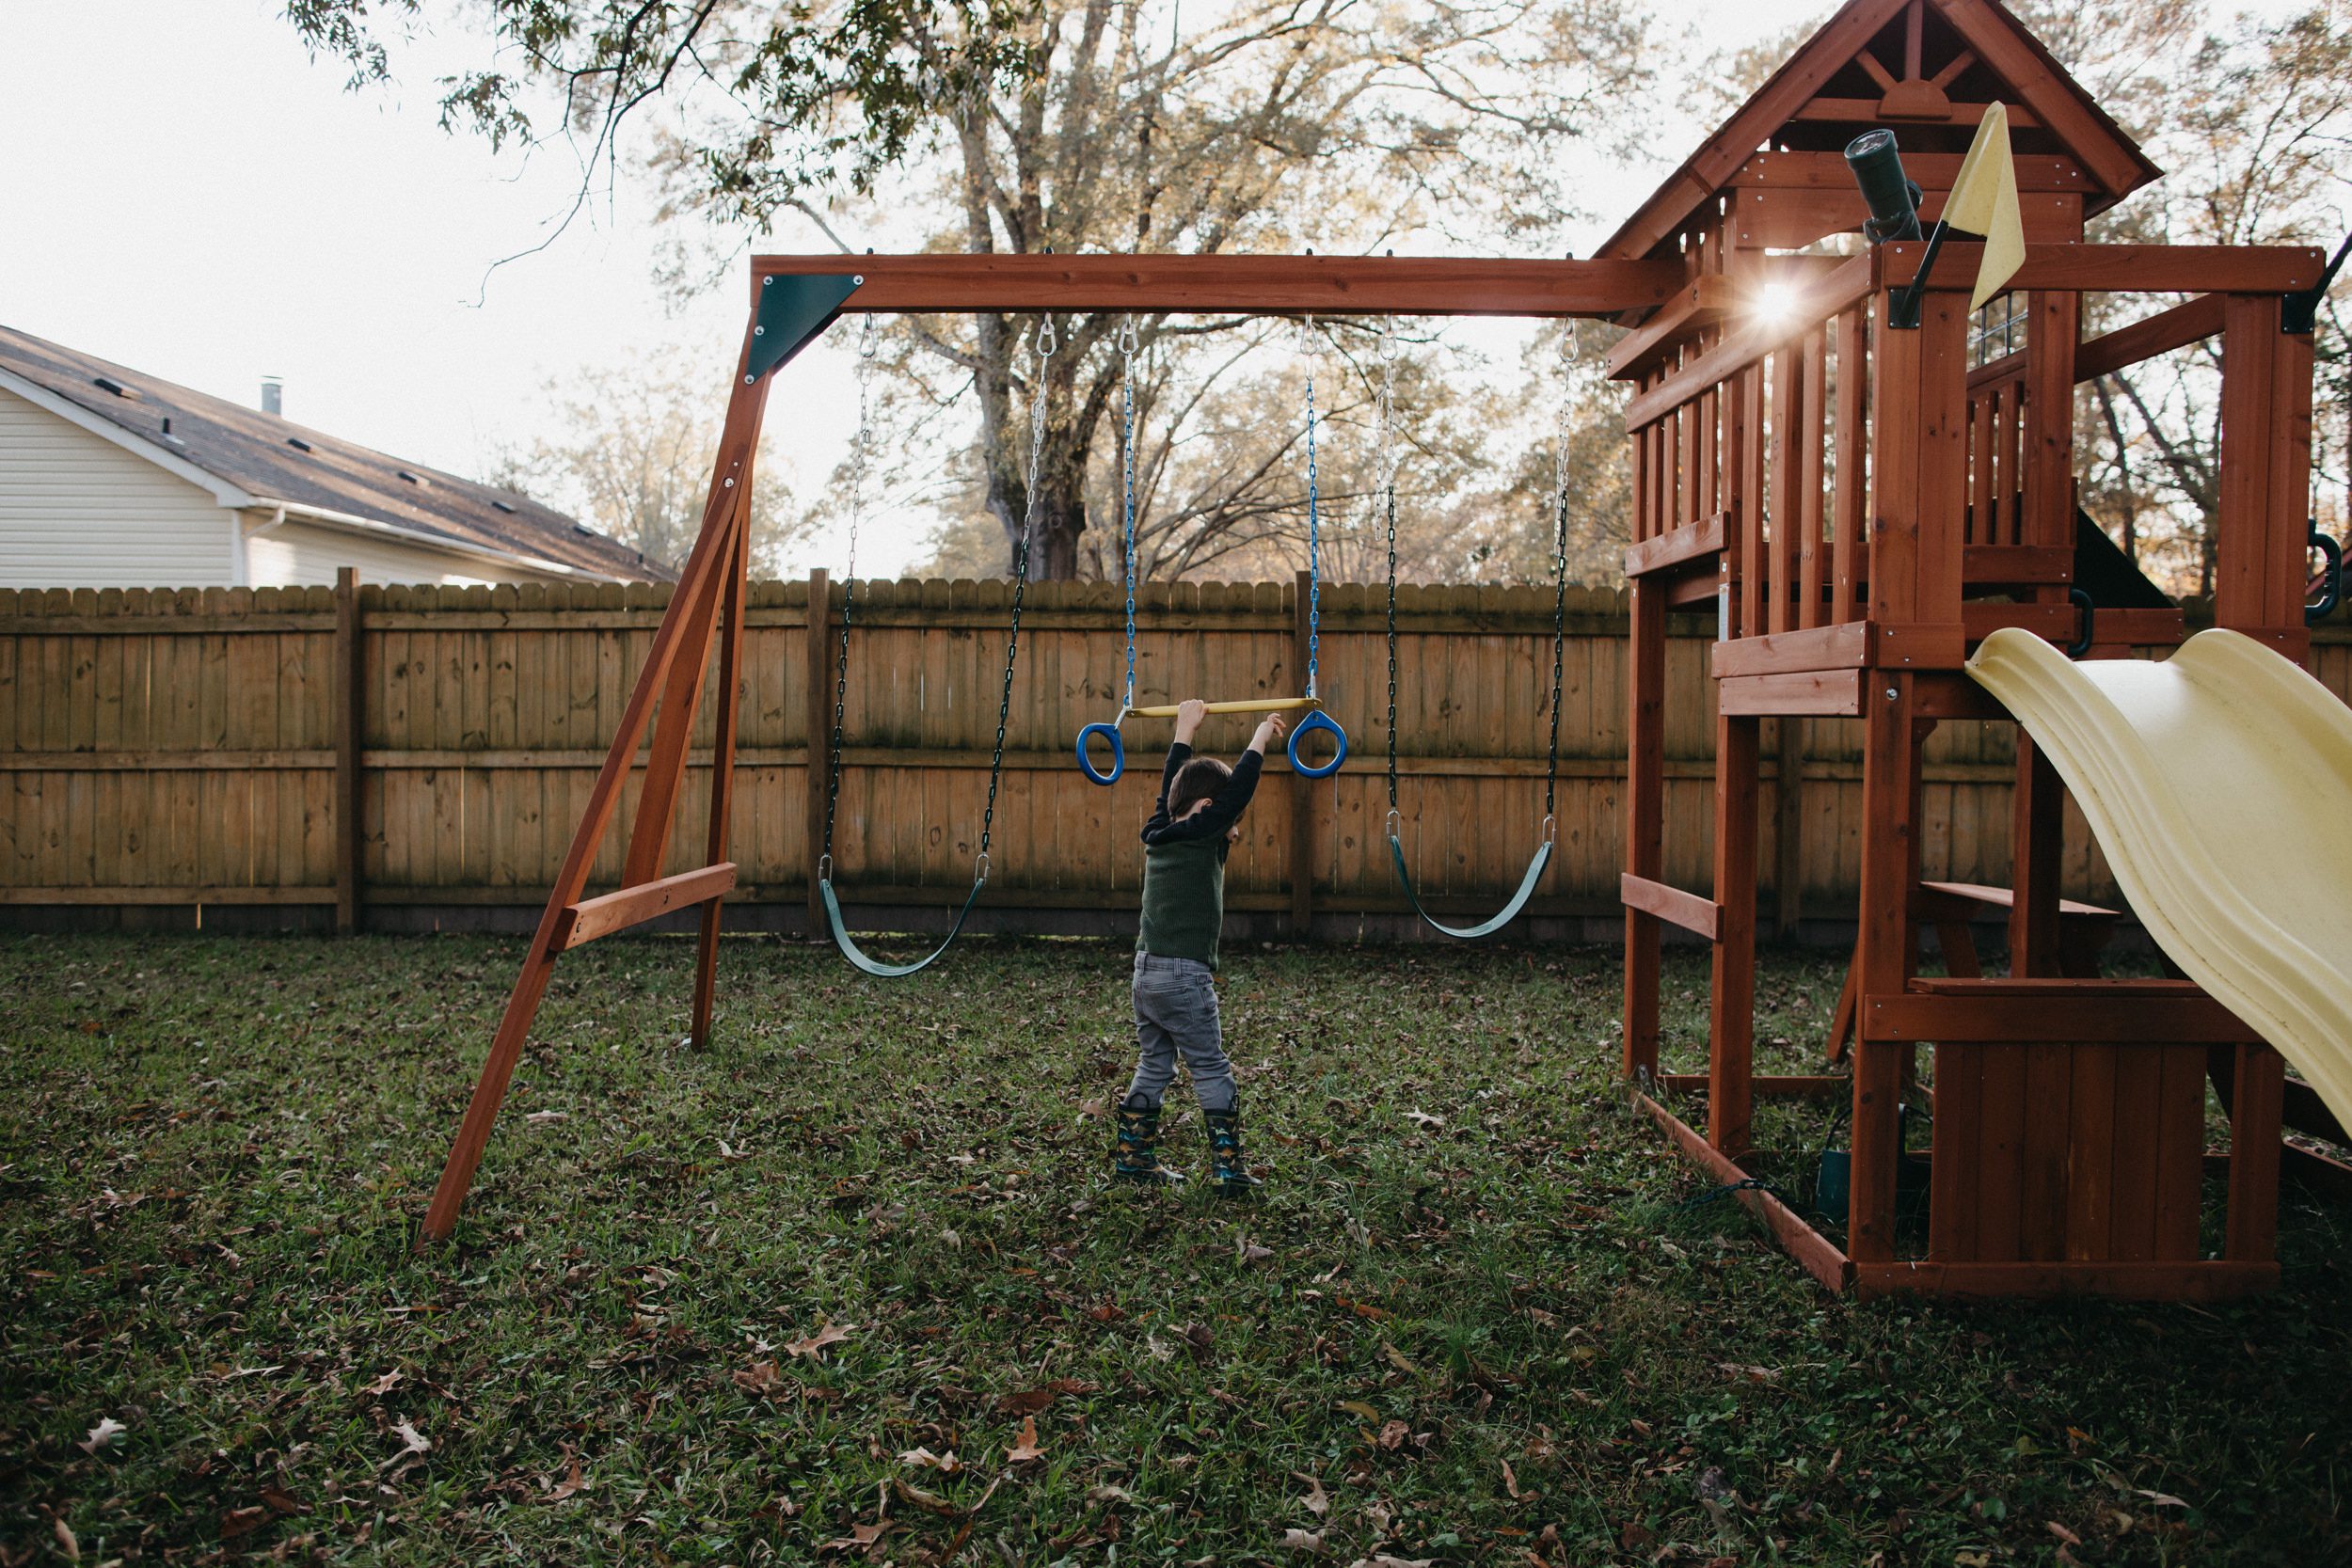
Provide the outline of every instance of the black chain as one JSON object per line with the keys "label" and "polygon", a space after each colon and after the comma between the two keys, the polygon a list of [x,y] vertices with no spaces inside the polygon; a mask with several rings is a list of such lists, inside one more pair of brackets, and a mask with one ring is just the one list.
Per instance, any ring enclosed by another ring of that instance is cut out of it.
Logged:
{"label": "black chain", "polygon": [[[827,795],[821,862],[830,863],[834,845],[835,817],[842,767],[846,698],[846,678],[849,657],[854,581],[843,581],[843,608],[836,660],[835,700],[828,757]],[[821,615],[826,608],[821,603],[811,606],[811,613]],[[829,876],[830,864],[820,863],[820,876]]]}
{"label": "black chain", "polygon": [[1387,795],[1391,813],[1398,811],[1398,752],[1396,731],[1398,674],[1396,603],[1397,576],[1396,563],[1396,509],[1393,478],[1386,486],[1387,598],[1386,616],[1387,680]]}
{"label": "black chain", "polygon": [[1564,668],[1565,617],[1565,592],[1566,578],[1566,537],[1568,515],[1568,495],[1564,482],[1558,487],[1557,522],[1555,531],[1555,594],[1554,598],[1549,732],[1548,748],[1544,816],[1548,824],[1554,816]]}
{"label": "black chain", "polygon": [[1002,769],[1002,762],[1015,668],[1023,603],[1028,571],[1030,546],[1029,531],[1025,525],[1015,550],[1015,577],[1009,632],[986,801],[977,852],[979,877],[986,878],[986,862]]}

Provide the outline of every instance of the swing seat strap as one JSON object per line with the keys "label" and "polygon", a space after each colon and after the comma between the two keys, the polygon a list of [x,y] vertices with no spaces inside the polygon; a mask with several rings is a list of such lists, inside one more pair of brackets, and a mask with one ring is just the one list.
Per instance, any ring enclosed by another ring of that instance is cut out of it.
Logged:
{"label": "swing seat strap", "polygon": [[1466,941],[1481,939],[1502,930],[1522,911],[1533,896],[1552,854],[1553,841],[1547,836],[1538,846],[1518,886],[1507,904],[1489,919],[1474,927],[1459,927],[1441,923],[1422,904],[1410,876],[1401,841],[1393,831],[1388,835],[1395,869],[1409,903],[1422,921],[1446,937]]}
{"label": "swing seat strap", "polygon": [[984,887],[986,877],[977,878],[943,941],[923,958],[906,964],[888,964],[873,958],[861,950],[846,926],[837,896],[830,878],[820,879],[819,889],[833,938],[843,956],[857,969],[878,978],[906,977],[926,969],[940,958],[954,944]]}

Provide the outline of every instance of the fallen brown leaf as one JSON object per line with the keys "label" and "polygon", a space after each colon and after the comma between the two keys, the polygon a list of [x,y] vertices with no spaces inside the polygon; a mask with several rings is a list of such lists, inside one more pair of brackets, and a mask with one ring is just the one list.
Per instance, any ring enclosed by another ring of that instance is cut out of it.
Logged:
{"label": "fallen brown leaf", "polygon": [[1382,1449],[1392,1451],[1400,1448],[1409,1434],[1409,1427],[1406,1421],[1399,1419],[1391,1419],[1382,1425],[1376,1440]]}
{"label": "fallen brown leaf", "polygon": [[219,1518],[219,1534],[223,1540],[235,1539],[250,1532],[266,1520],[268,1511],[262,1506],[253,1505],[226,1512]]}
{"label": "fallen brown leaf", "polygon": [[402,1381],[404,1374],[400,1370],[395,1369],[387,1372],[373,1382],[364,1386],[362,1392],[378,1396],[389,1392]]}
{"label": "fallen brown leaf", "polygon": [[827,1321],[811,1336],[787,1342],[783,1348],[790,1354],[796,1356],[818,1357],[825,1347],[846,1340],[855,1324],[836,1324]]}
{"label": "fallen brown leaf", "polygon": [[1019,1436],[1014,1446],[1009,1449],[1006,1456],[1009,1463],[1016,1465],[1036,1461],[1041,1457],[1035,1418],[1032,1415],[1025,1417]]}
{"label": "fallen brown leaf", "polygon": [[1323,1537],[1320,1533],[1294,1528],[1284,1529],[1279,1544],[1288,1550],[1320,1554],[1325,1549]]}

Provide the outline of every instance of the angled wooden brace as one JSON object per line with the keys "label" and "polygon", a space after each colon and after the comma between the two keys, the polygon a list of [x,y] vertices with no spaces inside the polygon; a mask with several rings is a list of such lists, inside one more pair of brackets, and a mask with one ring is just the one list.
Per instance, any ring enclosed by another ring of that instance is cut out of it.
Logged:
{"label": "angled wooden brace", "polygon": [[[698,534],[597,775],[462,1119],[420,1233],[419,1245],[445,1239],[454,1227],[560,953],[677,910],[700,905],[702,923],[691,1039],[707,1039],[714,988],[720,902],[736,883],[737,866],[725,858],[738,706],[737,694],[754,466],[771,372],[821,334],[860,280],[850,277],[801,277],[772,275],[756,280],[750,324],[731,387],[712,482]],[[708,831],[701,867],[665,877],[660,875],[714,635],[722,626],[721,687]],[[650,721],[654,733],[620,890],[591,898],[582,895]]]}

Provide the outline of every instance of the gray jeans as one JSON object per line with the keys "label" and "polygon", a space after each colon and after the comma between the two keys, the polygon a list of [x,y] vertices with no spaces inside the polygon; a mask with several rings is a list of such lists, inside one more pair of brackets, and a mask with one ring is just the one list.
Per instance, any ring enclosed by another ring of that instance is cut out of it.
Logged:
{"label": "gray jeans", "polygon": [[1195,1096],[1205,1111],[1223,1111],[1234,1106],[1236,1091],[1230,1064],[1222,1049],[1218,1003],[1209,964],[1196,959],[1159,957],[1138,951],[1134,965],[1133,998],[1139,1054],[1128,1097],[1140,1096],[1155,1109],[1174,1077],[1180,1053],[1190,1074]]}

